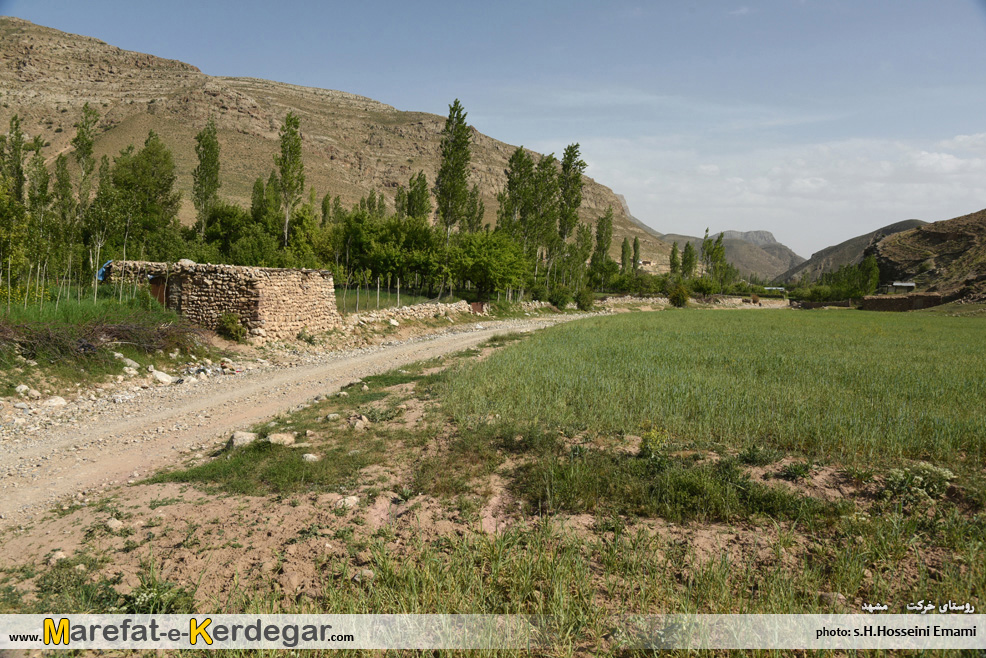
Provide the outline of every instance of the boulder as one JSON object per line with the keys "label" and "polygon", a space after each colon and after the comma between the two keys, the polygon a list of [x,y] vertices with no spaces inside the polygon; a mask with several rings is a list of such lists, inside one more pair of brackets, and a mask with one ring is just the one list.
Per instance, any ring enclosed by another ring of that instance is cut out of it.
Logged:
{"label": "boulder", "polygon": [[63,398],[59,396],[55,396],[42,403],[42,406],[47,407],[58,407],[67,405],[67,401]]}
{"label": "boulder", "polygon": [[160,371],[155,370],[151,372],[152,378],[162,384],[170,384],[174,382],[173,378],[169,375],[165,373]]}
{"label": "boulder", "polygon": [[295,433],[275,433],[268,436],[268,441],[272,444],[288,446],[295,443]]}
{"label": "boulder", "polygon": [[241,447],[253,443],[257,438],[257,434],[252,432],[242,431],[234,431],[228,443],[229,447]]}

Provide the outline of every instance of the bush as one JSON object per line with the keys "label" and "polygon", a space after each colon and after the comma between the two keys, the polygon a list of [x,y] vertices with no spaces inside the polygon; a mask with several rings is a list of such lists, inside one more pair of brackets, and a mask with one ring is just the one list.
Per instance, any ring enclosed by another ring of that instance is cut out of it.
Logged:
{"label": "bush", "polygon": [[684,308],[687,304],[690,297],[688,290],[683,284],[680,283],[674,286],[673,286],[668,296],[670,303],[677,308]]}
{"label": "bush", "polygon": [[902,500],[906,504],[921,504],[942,497],[948,489],[949,484],[955,477],[954,473],[944,468],[935,466],[924,462],[921,462],[903,469],[893,469],[887,475],[882,492],[885,498]]}
{"label": "bush", "polygon": [[754,304],[759,304],[760,302],[760,298],[758,295],[754,294],[752,295],[751,296],[751,303]]}
{"label": "bush", "polygon": [[548,296],[548,301],[561,311],[572,301],[572,295],[569,289],[564,286],[557,286],[551,290]]}
{"label": "bush", "polygon": [[220,318],[216,331],[221,337],[237,342],[243,342],[247,335],[247,330],[241,323],[239,316],[234,313],[224,313]]}
{"label": "bush", "polygon": [[530,294],[533,301],[542,301],[548,299],[547,290],[544,285],[536,284],[530,288]]}
{"label": "bush", "polygon": [[698,295],[707,296],[711,295],[714,292],[715,288],[713,281],[705,277],[703,277],[691,280],[691,287],[693,292]]}
{"label": "bush", "polygon": [[579,311],[589,311],[593,309],[594,303],[594,296],[588,288],[582,288],[575,296],[575,302]]}

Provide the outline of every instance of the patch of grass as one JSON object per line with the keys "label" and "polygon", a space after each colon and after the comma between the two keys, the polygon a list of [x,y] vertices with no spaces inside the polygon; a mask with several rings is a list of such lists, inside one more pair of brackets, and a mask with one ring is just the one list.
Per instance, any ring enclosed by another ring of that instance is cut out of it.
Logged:
{"label": "patch of grass", "polygon": [[813,469],[813,465],[809,462],[801,461],[789,463],[783,466],[778,473],[777,477],[793,482],[798,482],[807,478],[811,473]]}
{"label": "patch of grass", "polygon": [[[94,302],[91,297],[83,301],[62,300],[57,310],[52,303],[45,306],[31,305],[25,308],[14,305],[10,313],[0,320],[0,371],[28,370],[18,374],[17,381],[7,381],[0,385],[0,392],[8,395],[20,381],[72,384],[104,379],[122,373],[122,361],[113,357],[113,351],[138,361],[160,361],[154,357],[158,350],[167,353],[177,351],[187,354],[202,350],[199,332],[173,312],[164,309],[152,299],[139,296],[123,300],[101,298]],[[36,362],[37,366],[25,366],[28,361]]]}
{"label": "patch of grass", "polygon": [[750,445],[745,448],[738,454],[737,458],[741,463],[752,466],[765,466],[774,463],[780,459],[782,455],[779,451],[775,450],[759,445]]}
{"label": "patch of grass", "polygon": [[271,444],[265,441],[257,441],[247,446],[232,450],[206,463],[185,469],[162,473],[149,479],[148,483],[177,482],[201,484],[212,490],[235,494],[260,495],[306,493],[314,491],[334,491],[352,481],[360,470],[381,458],[383,446],[377,441],[370,441],[355,453],[347,448],[336,447],[326,452],[319,462],[305,462],[302,458],[302,451]]}
{"label": "patch of grass", "polygon": [[148,506],[150,510],[153,510],[164,506],[168,506],[184,502],[183,499],[175,497],[170,497],[168,498],[154,499],[149,502]]}
{"label": "patch of grass", "polygon": [[492,473],[502,461],[503,457],[495,446],[497,435],[492,429],[481,429],[465,431],[452,438],[447,450],[443,450],[437,455],[422,460],[417,466],[411,486],[413,490],[431,495],[437,498],[454,498],[473,492],[473,481],[480,477]]}
{"label": "patch of grass", "polygon": [[514,475],[515,491],[533,511],[612,514],[659,517],[678,523],[690,521],[728,521],[760,515],[778,519],[795,519],[803,516],[834,517],[841,511],[838,507],[752,481],[740,468],[736,461],[729,459],[700,464],[659,454],[643,457],[635,455],[615,454],[593,449],[570,450],[567,456],[549,456],[519,467]]}
{"label": "patch of grass", "polygon": [[40,572],[33,584],[33,598],[23,612],[44,613],[98,613],[111,611],[117,604],[120,598],[114,587],[119,582],[99,575],[99,571],[107,562],[106,557],[99,557],[86,553],[82,553],[60,561]]}
{"label": "patch of grass", "polygon": [[520,341],[530,336],[530,333],[526,332],[511,332],[504,334],[495,334],[482,344],[483,347],[501,347],[508,344]]}

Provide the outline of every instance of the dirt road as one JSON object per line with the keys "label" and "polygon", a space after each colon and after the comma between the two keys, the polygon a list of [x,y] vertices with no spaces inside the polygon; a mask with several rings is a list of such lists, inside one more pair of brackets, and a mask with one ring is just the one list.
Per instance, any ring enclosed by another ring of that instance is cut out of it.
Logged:
{"label": "dirt road", "polygon": [[96,496],[101,489],[141,477],[183,459],[190,451],[204,450],[227,438],[232,430],[241,429],[290,410],[318,395],[328,394],[353,381],[415,362],[466,349],[506,331],[531,330],[579,317],[566,316],[480,323],[393,345],[330,353],[320,363],[287,367],[263,367],[234,376],[217,377],[195,384],[163,386],[104,402],[103,414],[79,412],[69,422],[53,425],[0,444],[0,529],[26,524],[59,502],[73,496],[81,502]]}

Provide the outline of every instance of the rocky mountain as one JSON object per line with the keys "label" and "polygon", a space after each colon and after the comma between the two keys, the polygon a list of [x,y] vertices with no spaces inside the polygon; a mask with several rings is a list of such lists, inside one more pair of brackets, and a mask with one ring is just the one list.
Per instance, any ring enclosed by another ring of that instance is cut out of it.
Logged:
{"label": "rocky mountain", "polygon": [[974,297],[986,300],[986,209],[952,219],[926,224],[885,237],[871,246],[866,252],[876,255],[882,281],[911,280],[917,283],[919,289],[964,297]]}
{"label": "rocky mountain", "polygon": [[810,259],[794,266],[776,277],[778,283],[789,283],[797,281],[806,275],[811,280],[817,280],[821,274],[835,271],[846,265],[855,265],[863,260],[865,250],[872,244],[888,236],[926,224],[922,220],[912,219],[895,223],[856,237],[814,253]]}
{"label": "rocky mountain", "polygon": [[[727,261],[737,268],[742,276],[756,276],[762,279],[770,280],[789,269],[803,262],[803,258],[784,245],[776,241],[769,231],[723,231],[723,244]],[[666,243],[678,242],[679,249],[683,249],[686,242],[690,242],[698,253],[701,249],[702,238],[678,234],[665,234],[660,238]],[[719,233],[709,236],[715,239]]]}
{"label": "rocky mountain", "polygon": [[[158,133],[174,154],[183,201],[180,218],[191,223],[194,213],[190,199],[191,173],[197,163],[194,136],[211,116],[217,123],[222,156],[222,198],[248,206],[254,180],[269,177],[278,145],[278,131],[288,110],[300,117],[307,182],[319,194],[339,195],[347,206],[374,190],[381,192],[392,202],[397,186],[421,169],[433,183],[439,164],[439,141],[445,118],[434,114],[402,111],[374,100],[346,92],[298,86],[258,79],[208,76],[190,64],[120,49],[93,38],[69,34],[16,18],[0,17],[0,131],[16,113],[27,135],[41,135],[50,145],[45,154],[52,162],[59,153],[69,151],[74,127],[86,102],[99,111],[101,119],[96,156],[116,154],[130,144],[142,144],[150,129]],[[614,211],[613,256],[618,259],[623,236],[641,237],[643,258],[666,263],[671,247],[660,241],[656,232],[630,218],[619,198],[608,187],[588,178],[585,188],[581,220],[592,223],[611,206]],[[479,183],[488,222],[496,222],[496,194],[504,187],[507,161],[515,147],[473,130],[472,182]]]}

